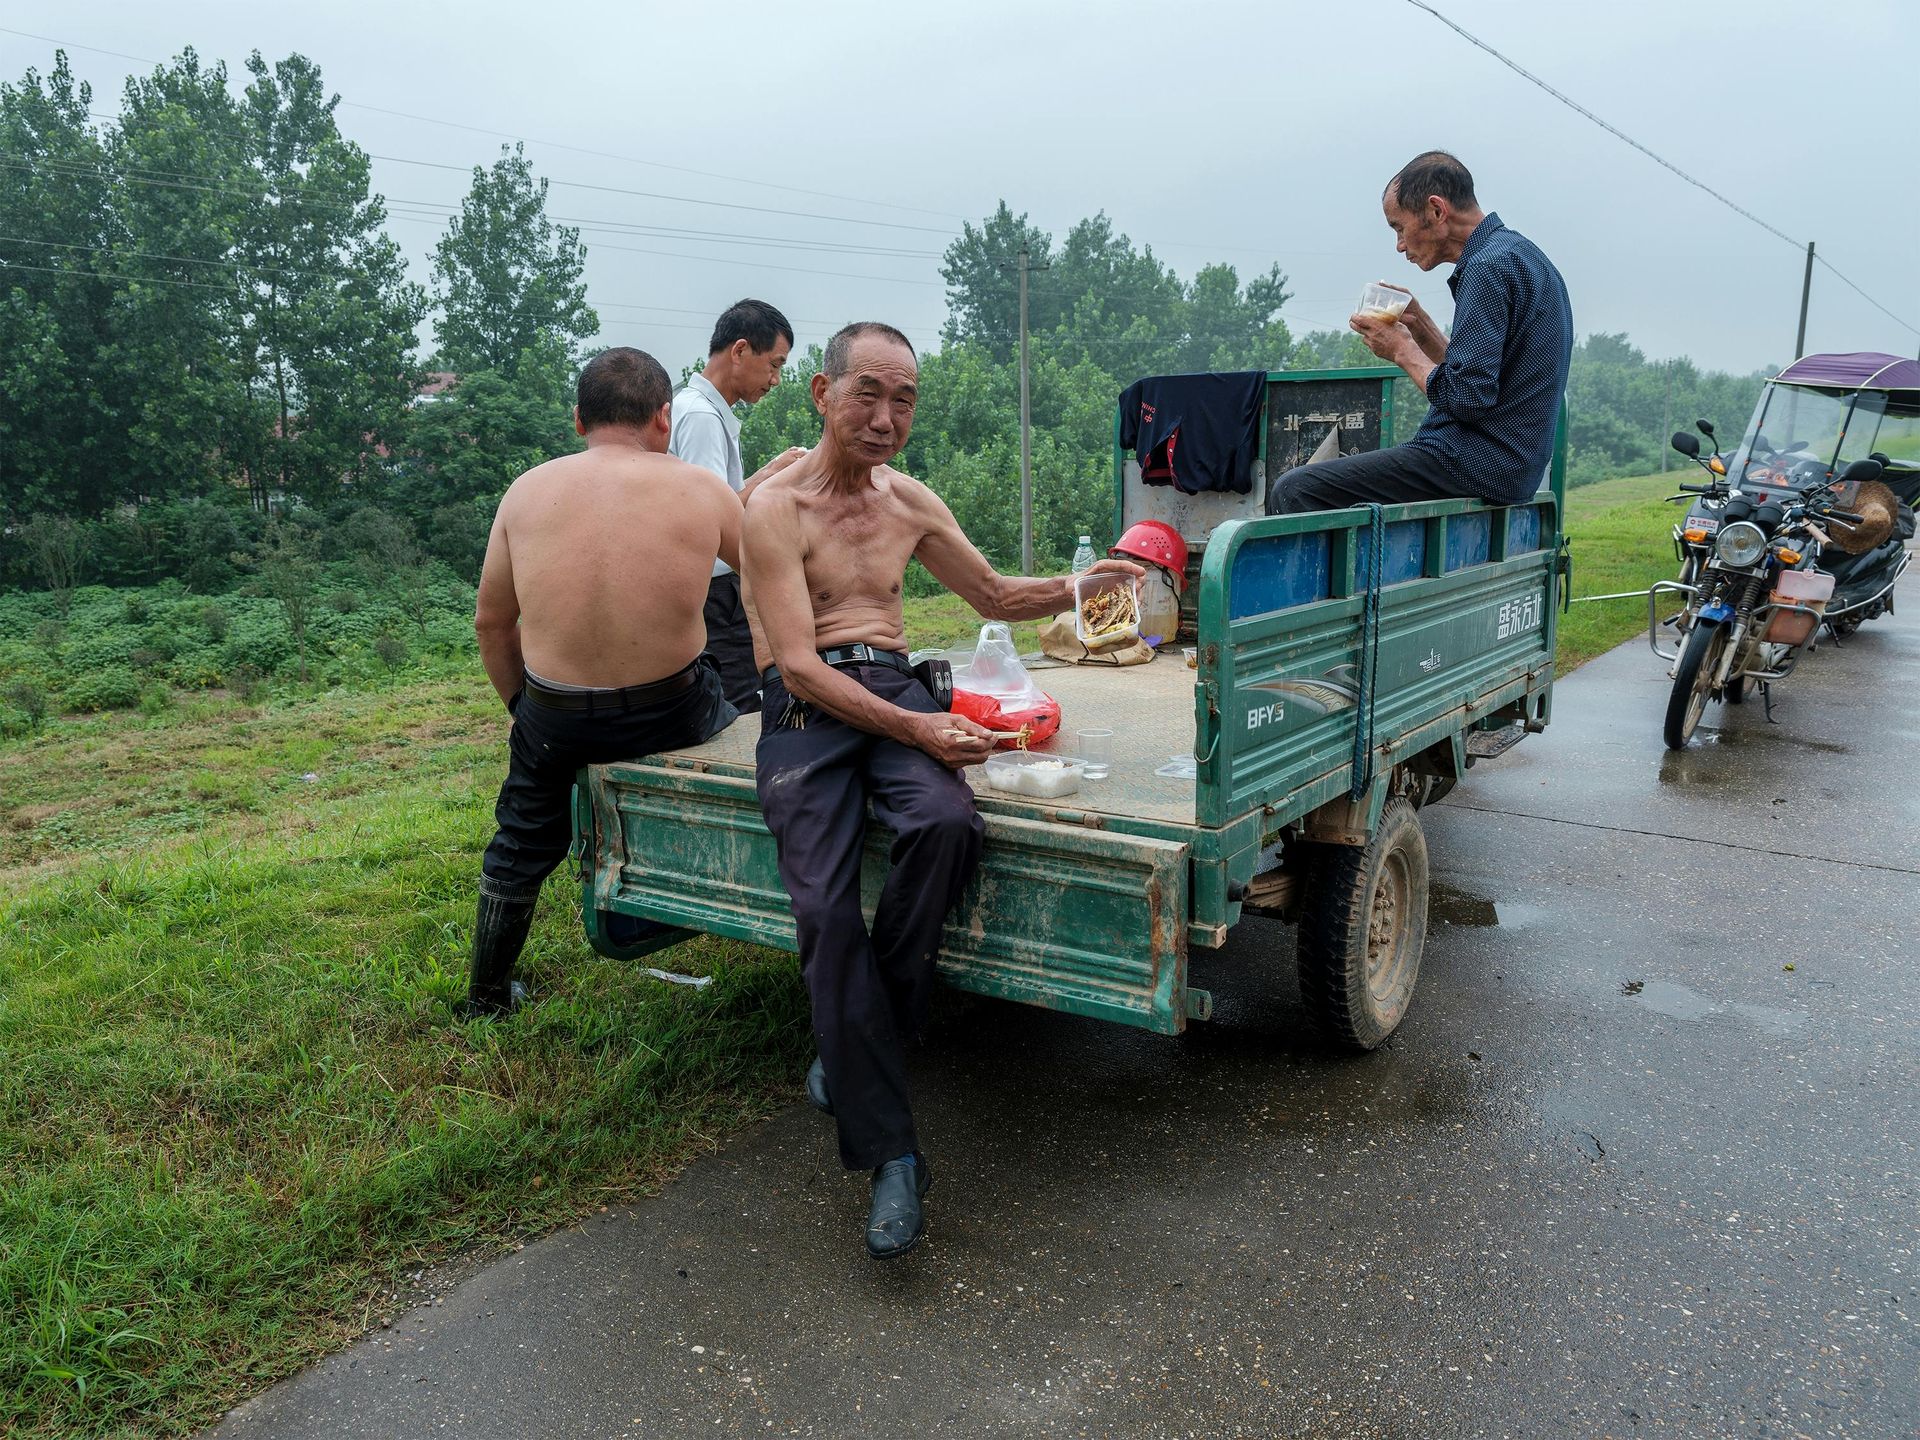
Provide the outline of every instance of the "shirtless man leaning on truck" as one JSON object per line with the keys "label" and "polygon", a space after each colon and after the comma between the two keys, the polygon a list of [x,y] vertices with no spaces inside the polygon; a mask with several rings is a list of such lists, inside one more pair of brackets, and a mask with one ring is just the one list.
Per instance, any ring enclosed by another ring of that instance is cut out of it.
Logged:
{"label": "shirtless man leaning on truck", "polygon": [[495,808],[498,830],[483,859],[468,999],[457,1009],[461,1019],[504,1013],[524,996],[511,974],[527,935],[541,884],[570,848],[569,793],[577,767],[700,743],[735,720],[716,666],[702,654],[708,636],[702,611],[715,558],[736,564],[743,508],[724,478],[669,455],[671,381],[659,363],[644,352],[621,346],[594,357],[580,374],[575,419],[587,449],[540,464],[514,481],[499,504],[478,589],[475,623],[483,666],[511,716],[510,767]]}
{"label": "shirtless man leaning on truck", "polygon": [[[820,444],[759,486],[746,504],[745,593],[763,685],[762,730],[756,757],[757,789],[791,900],[819,1055],[806,1081],[809,1100],[836,1118],[843,1165],[873,1172],[867,1251],[882,1260],[902,1254],[920,1238],[930,1170],[918,1146],[906,1085],[903,1046],[923,1025],[943,923],[978,861],[983,830],[959,767],[984,761],[993,742],[982,728],[939,707],[908,665],[901,597],[905,568],[912,557],[988,619],[1018,620],[1049,616],[1071,607],[1072,578],[1009,578],[996,573],[931,489],[889,466],[909,437],[917,389],[917,359],[908,338],[888,325],[861,321],[831,338],[811,395],[824,420]],[[861,909],[860,876],[868,800],[895,839],[870,936]],[[1094,568],[1139,576],[1139,565],[1104,559]]]}

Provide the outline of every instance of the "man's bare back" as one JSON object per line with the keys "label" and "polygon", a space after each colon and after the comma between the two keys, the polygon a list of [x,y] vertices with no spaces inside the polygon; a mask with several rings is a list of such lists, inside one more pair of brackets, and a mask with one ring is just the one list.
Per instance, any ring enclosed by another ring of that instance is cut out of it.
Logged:
{"label": "man's bare back", "polygon": [[[488,550],[480,597],[481,613],[495,606],[517,612],[520,659],[525,668],[550,681],[594,687],[618,687],[645,683],[680,671],[702,652],[706,638],[702,610],[714,557],[736,564],[741,505],[724,480],[703,469],[634,443],[598,443],[583,452],[546,462],[518,478],[501,500]],[[517,689],[519,676],[494,675],[497,689],[505,677]]]}

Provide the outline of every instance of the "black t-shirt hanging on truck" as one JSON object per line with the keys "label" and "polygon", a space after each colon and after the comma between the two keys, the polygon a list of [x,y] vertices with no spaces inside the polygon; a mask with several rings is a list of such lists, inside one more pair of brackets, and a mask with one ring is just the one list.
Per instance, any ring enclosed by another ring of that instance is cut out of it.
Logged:
{"label": "black t-shirt hanging on truck", "polygon": [[1259,416],[1266,385],[1265,371],[1218,374],[1197,374],[1151,377],[1136,382],[1121,394],[1119,405],[1121,447],[1135,452],[1146,484],[1169,484],[1186,493],[1219,492],[1250,494],[1259,450]]}

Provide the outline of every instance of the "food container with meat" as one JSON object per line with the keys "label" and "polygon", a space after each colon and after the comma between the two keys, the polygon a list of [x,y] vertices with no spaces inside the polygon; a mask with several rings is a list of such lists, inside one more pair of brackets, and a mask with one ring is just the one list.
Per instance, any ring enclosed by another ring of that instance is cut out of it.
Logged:
{"label": "food container with meat", "polygon": [[1087,572],[1074,577],[1076,635],[1089,651],[1098,652],[1126,643],[1138,637],[1141,610],[1138,577],[1112,572]]}

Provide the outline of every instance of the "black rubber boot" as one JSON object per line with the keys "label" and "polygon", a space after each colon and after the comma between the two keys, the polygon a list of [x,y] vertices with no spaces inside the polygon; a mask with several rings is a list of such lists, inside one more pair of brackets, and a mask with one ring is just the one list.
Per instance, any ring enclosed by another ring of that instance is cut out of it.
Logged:
{"label": "black rubber boot", "polygon": [[478,905],[474,934],[468,997],[454,1007],[454,1017],[461,1021],[504,1015],[527,999],[526,989],[511,973],[528,936],[537,899],[505,899],[489,894],[483,886]]}
{"label": "black rubber boot", "polygon": [[816,1109],[829,1116],[835,1115],[827,1085],[823,1062],[817,1056],[806,1074],[805,1085],[806,1098]]}

